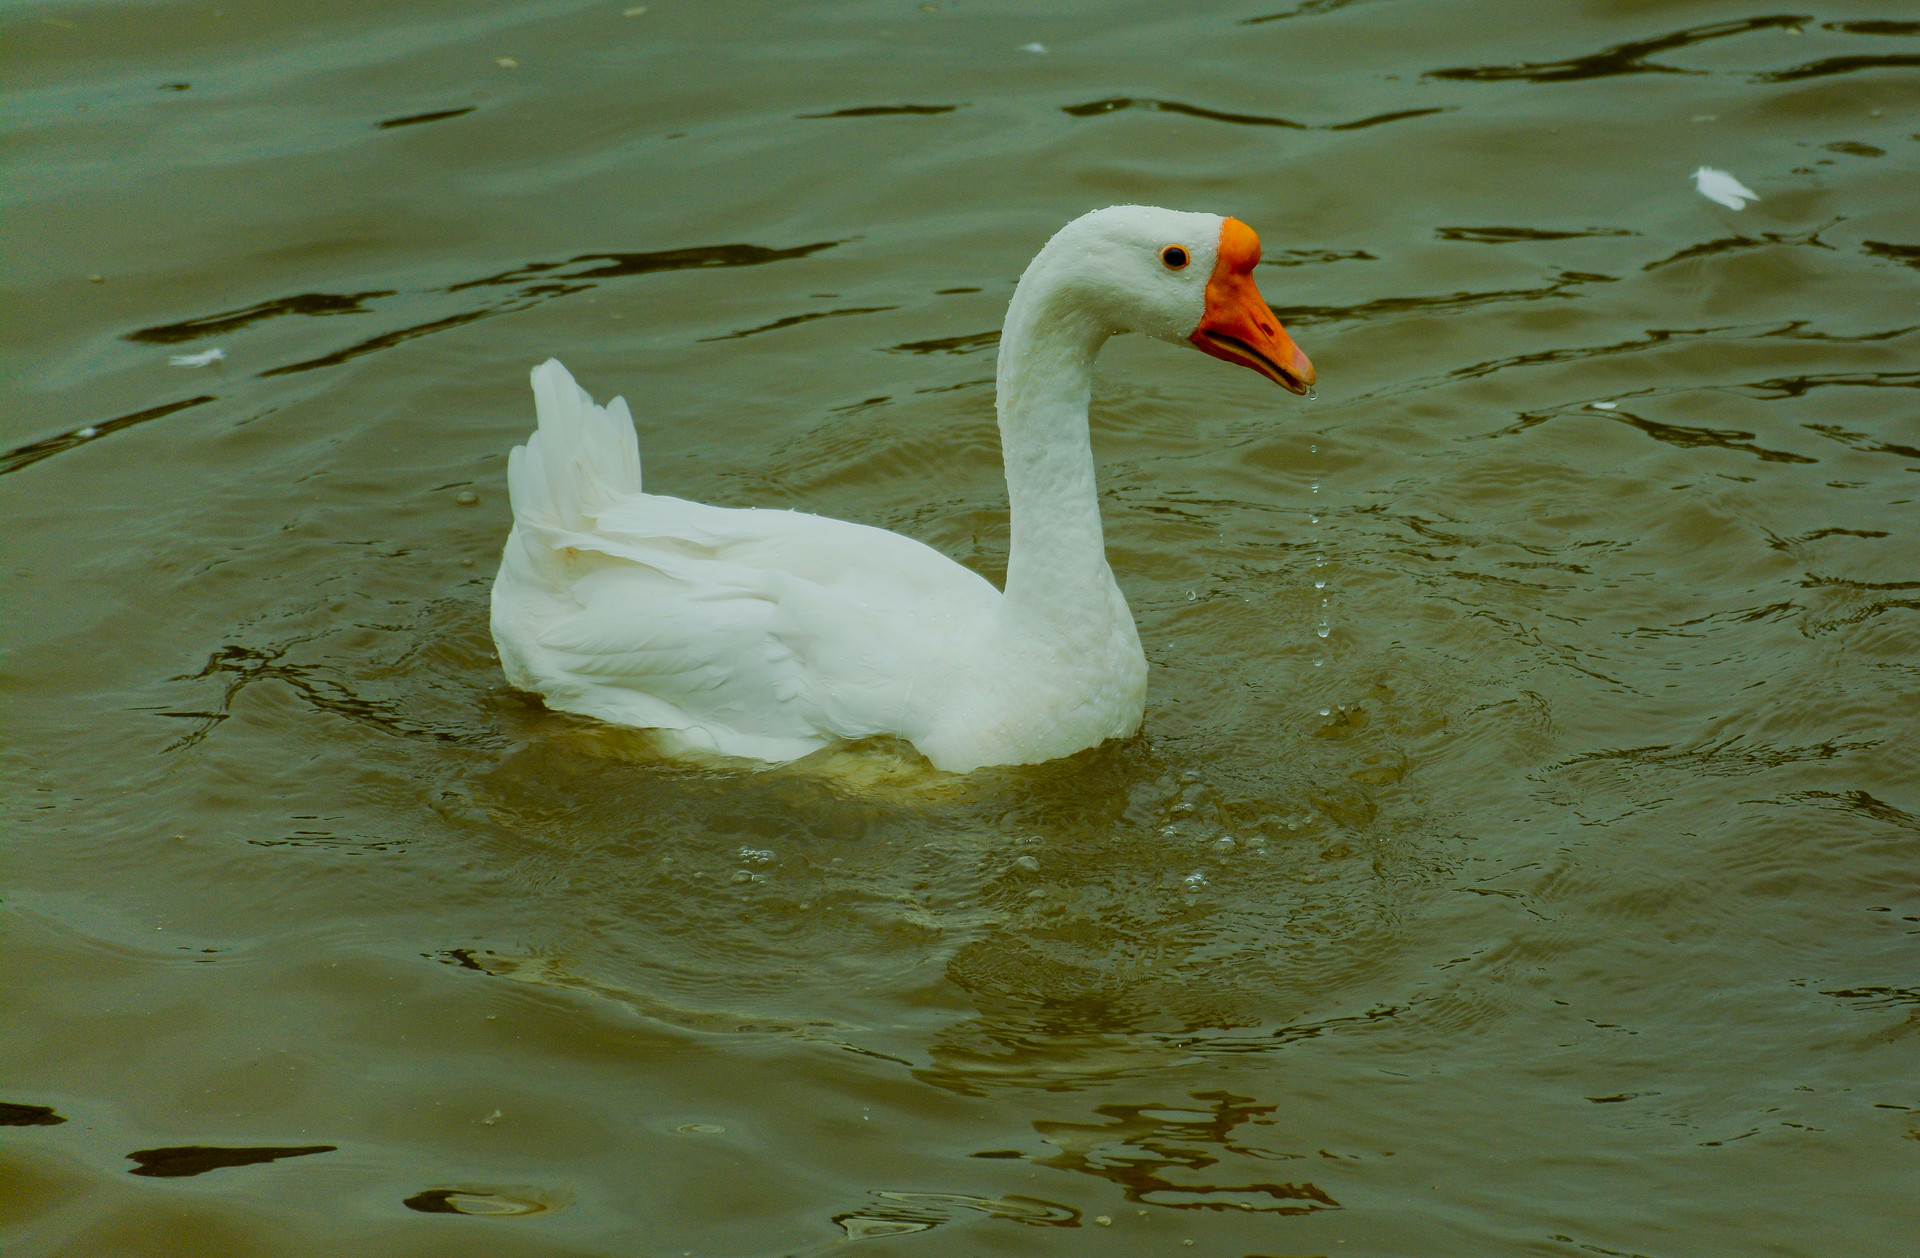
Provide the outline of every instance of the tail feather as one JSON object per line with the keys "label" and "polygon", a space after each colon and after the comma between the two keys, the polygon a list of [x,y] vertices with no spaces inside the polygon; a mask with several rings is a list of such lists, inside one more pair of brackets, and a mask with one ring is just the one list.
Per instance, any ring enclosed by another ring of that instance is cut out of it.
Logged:
{"label": "tail feather", "polygon": [[509,464],[509,489],[515,519],[532,527],[581,532],[591,530],[593,517],[612,503],[641,491],[641,464],[636,433],[624,398],[615,398],[603,409],[580,387],[557,359],[549,359],[531,372],[538,427],[525,446],[513,449]]}

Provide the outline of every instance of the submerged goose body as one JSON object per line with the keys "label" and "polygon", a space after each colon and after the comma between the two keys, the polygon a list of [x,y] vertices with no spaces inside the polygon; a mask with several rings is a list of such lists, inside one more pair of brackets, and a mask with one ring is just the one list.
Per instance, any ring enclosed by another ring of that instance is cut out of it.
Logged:
{"label": "submerged goose body", "polygon": [[1028,267],[1013,297],[999,347],[998,412],[1012,510],[1006,591],[925,545],[889,531],[795,511],[719,508],[643,491],[637,435],[622,399],[600,408],[553,359],[532,372],[539,430],[510,456],[509,481],[515,522],[492,593],[492,631],[508,681],[558,709],[658,732],[666,748],[784,763],[836,742],[885,734],[905,738],[941,770],[1044,761],[1134,733],[1143,714],[1147,667],[1131,614],[1105,559],[1087,420],[1093,359],[1108,336],[1141,330],[1252,368],[1299,394],[1314,375],[1252,285],[1258,238],[1238,220],[1141,207],[1111,207],[1063,227]]}

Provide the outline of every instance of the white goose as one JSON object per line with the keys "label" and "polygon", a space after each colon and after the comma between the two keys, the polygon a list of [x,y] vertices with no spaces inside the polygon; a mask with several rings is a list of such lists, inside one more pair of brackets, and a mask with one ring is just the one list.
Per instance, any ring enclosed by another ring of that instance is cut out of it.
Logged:
{"label": "white goose", "polygon": [[836,742],[886,734],[907,739],[939,769],[963,773],[985,765],[1041,762],[1134,733],[1143,716],[1147,668],[1132,616],[1106,562],[1087,423],[1093,361],[1107,337],[1136,330],[1252,368],[1299,395],[1316,377],[1258,292],[1251,274],[1261,255],[1256,233],[1234,218],[1124,205],[1089,213],[1058,231],[1026,269],[1012,297],[999,346],[996,398],[1012,518],[1005,592],[924,544],[885,530],[788,510],[719,508],[643,491],[637,437],[623,399],[599,408],[554,359],[532,371],[539,430],[510,456],[509,483],[515,521],[492,592],[492,631],[507,680],[559,709],[658,732],[665,749],[787,762]]}

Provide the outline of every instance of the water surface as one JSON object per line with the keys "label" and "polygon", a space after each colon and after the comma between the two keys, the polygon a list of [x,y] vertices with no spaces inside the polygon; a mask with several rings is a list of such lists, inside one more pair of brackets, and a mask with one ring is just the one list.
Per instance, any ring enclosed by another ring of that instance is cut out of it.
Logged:
{"label": "water surface", "polygon": [[[8,8],[9,265],[0,433],[5,549],[5,862],[0,874],[0,1231],[10,1255],[969,1255],[1807,1255],[1900,1253],[1920,1179],[1920,372],[1920,23],[1885,1],[1786,14],[1719,3],[727,3],[101,3]],[[992,415],[993,342],[1014,279],[1049,233],[1085,209],[1130,200],[1239,215],[1263,234],[1262,288],[1322,375],[1316,403],[1160,342],[1116,341],[1102,358],[1093,418],[1110,552],[1153,664],[1143,733],[1059,763],[942,779],[883,746],[770,772],[660,763],[631,735],[549,712],[503,685],[486,630],[488,583],[509,523],[504,456],[532,425],[526,370],[555,353],[596,396],[633,404],[652,488],[719,504],[793,506],[904,531],[999,579],[1007,534]],[[1737,214],[1693,192],[1696,166],[1729,169],[1763,198]]]}

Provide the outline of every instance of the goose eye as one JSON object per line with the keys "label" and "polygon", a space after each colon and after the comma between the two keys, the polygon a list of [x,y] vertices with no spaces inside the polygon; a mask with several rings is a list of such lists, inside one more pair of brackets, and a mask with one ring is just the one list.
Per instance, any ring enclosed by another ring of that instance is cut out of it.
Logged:
{"label": "goose eye", "polygon": [[1162,249],[1160,256],[1163,263],[1168,269],[1177,271],[1186,267],[1190,261],[1189,253],[1182,247],[1175,245],[1169,245]]}

